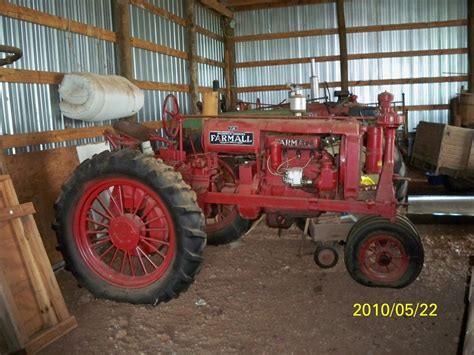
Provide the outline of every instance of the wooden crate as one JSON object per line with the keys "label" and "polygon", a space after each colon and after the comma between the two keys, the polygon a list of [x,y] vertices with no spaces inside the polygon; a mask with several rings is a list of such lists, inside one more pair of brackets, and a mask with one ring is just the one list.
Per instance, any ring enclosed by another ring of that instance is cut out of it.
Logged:
{"label": "wooden crate", "polygon": [[1,175],[0,180],[0,329],[7,340],[9,351],[16,351],[24,349],[28,353],[36,353],[55,340],[73,329],[77,326],[75,318],[69,314],[49,261],[35,222],[32,215],[35,211],[33,204],[29,203],[20,205],[11,180],[7,175]]}
{"label": "wooden crate", "polygon": [[473,142],[474,138],[474,130],[465,128],[451,126],[444,124],[425,122],[420,122],[417,128],[413,151],[411,159],[411,164],[422,169],[430,169],[437,175],[442,174],[457,177],[470,177],[474,176],[474,160],[473,156],[474,150]]}

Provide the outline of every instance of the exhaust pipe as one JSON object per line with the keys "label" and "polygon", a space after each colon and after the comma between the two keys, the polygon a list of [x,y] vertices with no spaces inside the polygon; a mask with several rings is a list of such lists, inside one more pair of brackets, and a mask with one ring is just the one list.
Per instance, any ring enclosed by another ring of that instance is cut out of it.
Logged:
{"label": "exhaust pipe", "polygon": [[311,95],[311,99],[313,100],[319,98],[319,89],[320,91],[319,79],[316,75],[316,63],[314,58],[312,58],[311,61],[311,75],[310,79]]}

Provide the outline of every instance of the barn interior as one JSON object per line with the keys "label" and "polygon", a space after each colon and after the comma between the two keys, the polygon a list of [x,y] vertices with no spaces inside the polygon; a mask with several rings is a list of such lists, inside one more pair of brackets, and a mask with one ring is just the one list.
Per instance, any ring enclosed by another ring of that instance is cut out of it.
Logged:
{"label": "barn interior", "polygon": [[474,0],[0,0],[0,353],[209,353],[474,353],[474,285],[471,281],[474,247]]}

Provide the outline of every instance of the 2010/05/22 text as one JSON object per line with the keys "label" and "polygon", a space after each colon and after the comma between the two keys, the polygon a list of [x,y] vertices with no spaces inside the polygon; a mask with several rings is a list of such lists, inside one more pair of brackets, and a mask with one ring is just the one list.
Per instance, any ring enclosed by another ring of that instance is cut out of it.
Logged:
{"label": "2010/05/22 text", "polygon": [[363,303],[355,303],[353,306],[354,310],[353,315],[355,317],[390,317],[388,318],[397,317],[437,317],[438,304],[432,303],[384,303],[380,304],[376,303],[375,304]]}

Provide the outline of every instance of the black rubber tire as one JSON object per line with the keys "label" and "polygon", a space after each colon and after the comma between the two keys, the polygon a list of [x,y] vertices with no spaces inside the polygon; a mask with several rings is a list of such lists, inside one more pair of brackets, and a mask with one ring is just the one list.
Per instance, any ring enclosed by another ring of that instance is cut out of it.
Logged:
{"label": "black rubber tire", "polygon": [[[345,247],[345,255],[344,257],[347,270],[353,279],[364,286],[375,287],[402,288],[408,286],[417,278],[423,267],[424,255],[422,244],[419,236],[415,229],[405,220],[401,221],[397,216],[397,223],[391,223],[387,220],[383,218],[374,216],[374,217],[364,219],[354,225],[349,234]],[[401,244],[410,258],[408,267],[405,273],[396,280],[389,282],[384,282],[368,278],[362,271],[358,259],[359,250],[367,239],[373,235],[381,232],[390,235],[398,240]]]}
{"label": "black rubber tire", "polygon": [[[402,154],[397,147],[395,147],[394,168],[394,174],[404,178],[408,177],[407,176],[407,169],[406,165],[403,160]],[[394,182],[395,193],[398,203],[402,203],[406,202],[406,199],[408,191],[408,180],[398,180]]]}
{"label": "black rubber tire", "polygon": [[207,233],[207,241],[209,245],[214,245],[214,246],[226,244],[233,242],[241,238],[249,229],[252,221],[244,219],[238,214],[235,219],[229,224],[228,224],[223,228],[216,231],[212,233]]}
{"label": "black rubber tire", "polygon": [[[237,212],[233,220],[222,228],[218,230],[212,232],[206,231],[207,235],[207,244],[215,246],[231,243],[241,238],[249,229],[251,225],[252,221],[242,218]],[[238,176],[237,166],[232,158],[224,158],[220,160],[222,160],[228,167],[232,169],[235,176]]]}
{"label": "black rubber tire", "polygon": [[[315,262],[320,268],[325,269],[333,268],[337,264],[339,259],[339,255],[337,251],[334,247],[327,245],[322,244],[324,243],[318,243],[318,244],[314,253],[314,260]],[[331,263],[327,264],[322,261],[319,256],[319,254],[324,251],[328,251],[332,253],[333,253],[334,259]]]}
{"label": "black rubber tire", "polygon": [[[60,249],[64,257],[67,269],[71,271],[77,279],[80,285],[86,288],[97,297],[122,302],[138,304],[157,304],[161,302],[166,302],[176,297],[190,286],[200,269],[203,258],[203,250],[206,244],[203,214],[196,201],[196,195],[182,179],[181,175],[161,161],[134,150],[126,149],[114,152],[103,152],[91,159],[84,161],[73,173],[63,185],[61,194],[55,204],[56,218],[55,227]],[[176,244],[175,255],[168,269],[160,279],[143,288],[123,288],[109,283],[97,275],[88,267],[77,246],[71,222],[79,200],[87,184],[91,182],[117,176],[122,176],[136,180],[146,185],[156,192],[168,209],[173,221],[176,235]]]}

